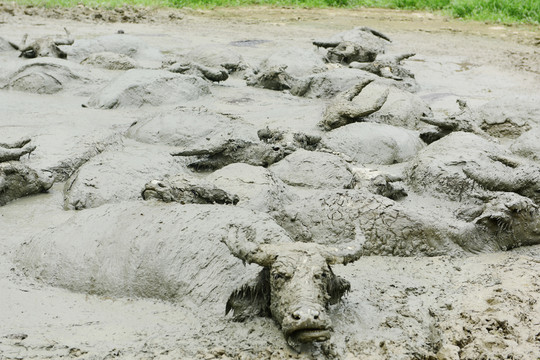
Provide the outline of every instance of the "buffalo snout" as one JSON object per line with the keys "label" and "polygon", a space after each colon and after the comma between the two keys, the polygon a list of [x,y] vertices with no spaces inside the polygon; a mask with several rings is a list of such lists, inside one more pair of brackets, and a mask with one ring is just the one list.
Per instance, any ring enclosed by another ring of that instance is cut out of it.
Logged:
{"label": "buffalo snout", "polygon": [[332,328],[332,323],[325,310],[322,306],[315,304],[314,305],[297,307],[289,316],[283,319],[282,326],[282,330],[286,338],[289,338],[296,342],[300,343],[325,341],[329,339]]}

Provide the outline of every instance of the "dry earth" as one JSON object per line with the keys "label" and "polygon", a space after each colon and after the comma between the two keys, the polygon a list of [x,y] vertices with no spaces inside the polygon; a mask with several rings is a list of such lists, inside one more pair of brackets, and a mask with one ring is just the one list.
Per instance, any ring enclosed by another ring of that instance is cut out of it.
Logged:
{"label": "dry earth", "polygon": [[[504,252],[426,257],[369,256],[347,266],[336,266],[333,271],[351,281],[352,290],[342,303],[330,308],[335,330],[331,342],[306,348],[299,354],[289,347],[272,319],[258,318],[237,324],[223,314],[228,293],[215,293],[209,302],[198,303],[200,298],[188,296],[179,302],[136,297],[88,294],[51,286],[45,281],[25,276],[15,261],[21,245],[38,234],[52,234],[73,215],[74,210],[64,210],[63,182],[58,182],[47,193],[19,199],[0,208],[0,359],[46,359],[69,358],[92,359],[311,359],[540,359],[540,244]],[[77,41],[123,31],[168,54],[181,54],[204,45],[226,46],[242,54],[248,63],[283,47],[311,48],[311,42],[357,26],[371,26],[392,37],[391,52],[414,52],[418,55],[404,62],[422,87],[417,94],[439,115],[457,111],[456,99],[464,98],[475,107],[493,100],[523,98],[540,103],[540,28],[536,26],[508,26],[451,20],[427,13],[374,10],[321,10],[266,8],[200,10],[151,10],[127,8],[109,11],[80,7],[68,10],[51,10],[0,3],[0,36],[17,42],[24,32],[33,37],[58,34],[67,26]],[[0,91],[0,140],[9,141],[30,135],[37,146],[35,153],[22,161],[38,169],[50,169],[78,156],[94,157],[107,143],[126,148],[125,164],[113,165],[128,169],[133,156],[163,167],[173,166],[130,139],[116,140],[135,121],[154,116],[156,109],[149,107],[106,110],[81,107],[95,90],[92,84],[51,95],[5,90]],[[291,95],[269,96],[265,91],[241,87],[242,79],[232,79],[211,88],[215,99],[200,103],[186,102],[189,107],[204,106],[229,117],[254,124],[256,128],[310,129],[305,117],[319,117],[324,107],[308,101],[298,102]],[[0,77],[9,71],[10,61],[4,53],[1,58]],[[147,182],[160,173],[149,165]],[[145,228],[144,219],[127,227]],[[155,65],[151,57],[139,60],[150,66]],[[149,205],[148,216],[159,205]],[[175,221],[164,214],[162,222]],[[115,203],[113,194],[105,202]],[[137,216],[126,211],[126,218]],[[8,54],[17,61],[15,51]],[[108,158],[97,159],[107,164]],[[101,225],[94,219],[96,230]]]}

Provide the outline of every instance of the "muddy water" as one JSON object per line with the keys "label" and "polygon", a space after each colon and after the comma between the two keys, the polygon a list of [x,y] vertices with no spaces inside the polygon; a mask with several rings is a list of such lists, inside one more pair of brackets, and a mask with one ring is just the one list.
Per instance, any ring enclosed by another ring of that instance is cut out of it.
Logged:
{"label": "muddy water", "polygon": [[[335,330],[331,342],[302,349],[301,354],[288,347],[272,319],[257,318],[244,323],[234,323],[219,310],[222,293],[208,301],[208,307],[200,308],[193,300],[171,301],[136,297],[78,293],[48,285],[37,277],[27,277],[13,263],[19,247],[33,236],[60,228],[76,212],[64,210],[63,183],[59,182],[46,194],[20,199],[0,208],[0,324],[0,359],[24,358],[139,359],[211,358],[234,359],[326,358],[345,359],[408,359],[413,358],[466,359],[506,357],[529,359],[539,357],[538,320],[540,316],[540,250],[538,245],[506,252],[456,257],[451,256],[404,258],[371,256],[345,267],[337,266],[333,271],[351,281],[352,290],[342,304],[330,308]],[[373,10],[219,9],[212,11],[127,11],[124,23],[118,13],[85,9],[58,11],[14,7],[4,3],[0,9],[0,34],[7,39],[19,39],[26,31],[31,37],[60,33],[65,25],[78,40],[123,31],[168,54],[181,54],[201,46],[233,46],[247,61],[256,63],[260,58],[283,47],[310,49],[312,41],[358,25],[375,27],[394,39],[388,51],[418,53],[405,63],[422,87],[418,94],[439,115],[457,111],[456,99],[463,98],[476,107],[498,98],[533,100],[540,92],[540,32],[536,26],[504,26],[455,21],[423,13]],[[47,168],[77,156],[96,157],[96,144],[109,142],[130,152],[130,140],[115,141],[135,121],[155,115],[154,108],[103,110],[82,108],[88,97],[65,92],[50,96],[2,90],[0,97],[0,136],[9,140],[31,135],[40,150],[24,161],[38,168]],[[304,132],[313,128],[313,119],[321,116],[325,103],[245,87],[242,79],[234,78],[212,88],[213,97],[188,106],[205,106],[217,112],[236,116],[255,130],[267,126]],[[123,175],[112,175],[111,181],[125,181]],[[2,65],[11,63],[6,54],[1,54]],[[133,175],[131,182],[148,180]],[[137,161],[127,157],[127,166]],[[410,202],[428,200],[411,197]]]}

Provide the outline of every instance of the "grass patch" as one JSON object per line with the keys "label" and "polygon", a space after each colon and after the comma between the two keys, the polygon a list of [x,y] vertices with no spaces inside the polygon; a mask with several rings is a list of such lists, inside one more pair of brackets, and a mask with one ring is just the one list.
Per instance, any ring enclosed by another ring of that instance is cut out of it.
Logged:
{"label": "grass patch", "polygon": [[[454,17],[484,21],[488,21],[510,23],[533,23],[540,24],[540,0],[378,0],[385,7],[400,9],[413,9],[440,10]],[[360,4],[362,0],[357,0]]]}
{"label": "grass patch", "polygon": [[175,7],[210,8],[218,6],[228,7],[261,5],[274,6],[317,7],[342,7],[347,8],[370,7],[416,10],[439,11],[453,17],[483,21],[510,23],[527,23],[540,24],[540,0],[16,0],[17,3],[51,7],[60,6],[70,7],[82,3],[88,6],[112,8],[124,5],[159,7]]}
{"label": "grass patch", "polygon": [[484,20],[509,23],[510,22],[520,22],[540,24],[540,0],[454,0],[449,8],[452,15],[456,17],[467,18],[479,20]]}

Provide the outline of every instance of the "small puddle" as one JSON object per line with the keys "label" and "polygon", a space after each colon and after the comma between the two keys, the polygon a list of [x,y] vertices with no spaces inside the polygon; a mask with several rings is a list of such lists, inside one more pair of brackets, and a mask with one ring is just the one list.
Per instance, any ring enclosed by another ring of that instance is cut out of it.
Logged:
{"label": "small puddle", "polygon": [[228,44],[230,45],[240,47],[255,47],[261,44],[271,42],[270,40],[262,40],[254,39],[252,40],[245,40],[233,41]]}

